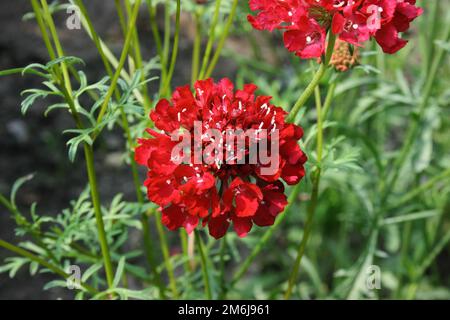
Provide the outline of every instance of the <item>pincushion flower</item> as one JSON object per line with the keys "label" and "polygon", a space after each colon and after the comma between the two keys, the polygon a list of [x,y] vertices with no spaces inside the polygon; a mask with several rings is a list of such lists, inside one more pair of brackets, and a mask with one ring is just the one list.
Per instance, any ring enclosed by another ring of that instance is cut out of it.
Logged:
{"label": "pincushion flower", "polygon": [[411,22],[424,11],[415,5],[417,0],[406,0],[402,1],[394,0],[249,0],[250,9],[257,12],[255,16],[249,15],[248,19],[254,28],[261,30],[267,30],[271,31],[278,29],[284,31],[284,42],[287,49],[302,58],[318,58],[324,53],[326,45],[326,34],[329,29],[340,40],[356,46],[360,46],[373,37],[386,53],[395,53],[406,45],[407,41],[400,38],[399,33],[407,31]]}
{"label": "pincushion flower", "polygon": [[[282,108],[271,105],[269,96],[255,96],[256,86],[251,84],[244,86],[243,90],[235,90],[233,85],[227,78],[216,83],[211,79],[196,82],[194,95],[188,86],[177,88],[174,92],[170,101],[164,99],[159,101],[150,117],[159,131],[152,129],[147,130],[151,137],[147,139],[139,139],[139,145],[136,149],[136,161],[148,168],[148,177],[145,183],[149,199],[161,207],[163,224],[171,230],[183,228],[189,233],[200,224],[207,226],[211,235],[216,238],[222,238],[232,223],[235,232],[241,237],[246,236],[254,224],[261,226],[269,226],[273,224],[278,214],[282,212],[287,203],[282,181],[289,185],[298,184],[304,175],[304,164],[307,158],[297,143],[304,133],[299,126],[285,122],[286,113]],[[265,148],[271,149],[266,151],[266,157],[261,157],[261,150]],[[254,148],[256,144],[259,153],[255,157]]]}

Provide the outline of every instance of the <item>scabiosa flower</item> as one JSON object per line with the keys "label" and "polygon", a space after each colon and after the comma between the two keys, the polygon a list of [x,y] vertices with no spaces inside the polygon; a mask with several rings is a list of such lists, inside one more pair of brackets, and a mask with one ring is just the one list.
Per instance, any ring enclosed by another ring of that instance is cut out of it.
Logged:
{"label": "scabiosa flower", "polygon": [[[147,139],[139,139],[135,157],[138,164],[148,167],[148,177],[145,182],[148,198],[161,207],[163,224],[171,231],[183,227],[189,233],[201,223],[208,228],[211,235],[216,238],[222,238],[232,223],[236,233],[241,237],[246,236],[254,224],[261,226],[269,226],[273,224],[278,214],[282,212],[287,203],[282,181],[289,185],[298,184],[305,174],[303,165],[307,159],[298,144],[304,132],[299,126],[285,122],[286,113],[282,108],[271,105],[269,96],[255,96],[256,85],[245,85],[243,90],[235,90],[230,80],[224,79],[216,83],[211,79],[195,83],[195,95],[188,86],[180,87],[175,90],[170,101],[163,99],[159,101],[150,117],[159,131],[147,129],[151,137]],[[266,151],[271,163],[259,154],[255,158],[254,149],[260,151],[269,145],[278,147]]]}
{"label": "scabiosa flower", "polygon": [[360,46],[373,37],[386,53],[395,53],[406,45],[407,41],[400,38],[399,33],[408,31],[410,22],[422,14],[423,10],[415,6],[416,0],[405,0],[401,1],[395,0],[249,0],[250,9],[257,12],[256,16],[249,15],[248,20],[255,29],[272,31],[278,29],[284,31],[284,42],[287,49],[302,58],[318,58],[325,52],[326,34],[330,28],[333,34],[338,35],[339,39],[355,46]]}

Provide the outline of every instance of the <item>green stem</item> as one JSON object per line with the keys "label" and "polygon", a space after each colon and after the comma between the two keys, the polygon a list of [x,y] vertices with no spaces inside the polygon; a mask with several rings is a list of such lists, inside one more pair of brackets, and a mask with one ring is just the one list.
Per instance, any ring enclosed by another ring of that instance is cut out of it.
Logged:
{"label": "green stem", "polygon": [[[105,271],[107,278],[108,287],[112,289],[114,273],[109,249],[107,241],[101,209],[101,204],[98,189],[94,162],[93,147],[85,143],[84,146],[84,151],[91,195],[98,233],[99,240],[101,248]],[[63,86],[62,90],[71,110],[74,110],[73,115],[78,128],[82,128],[78,114],[76,112],[74,102],[71,96]]]}
{"label": "green stem", "polygon": [[42,17],[42,11],[37,0],[31,0],[32,7],[35,14],[38,25],[46,47],[49,54],[51,60],[55,60],[56,58],[55,50],[54,49],[49,38],[48,32]]}
{"label": "green stem", "polygon": [[99,37],[88,14],[87,10],[82,0],[74,0],[75,3],[78,7],[86,22],[88,27],[88,31],[100,55],[102,61],[109,76],[112,78],[113,72],[111,67],[102,47],[100,38]]}
{"label": "green stem", "polygon": [[156,223],[161,244],[161,247],[164,259],[164,263],[169,277],[169,282],[174,299],[178,299],[179,295],[174,274],[174,270],[172,262],[170,258],[169,246],[168,245],[165,233],[164,232],[164,228],[162,224],[160,214],[155,213]]}
{"label": "green stem", "polygon": [[123,33],[126,34],[127,26],[125,20],[125,14],[124,16],[122,5],[120,0],[114,0],[115,7],[119,18],[119,22]]}
{"label": "green stem", "polygon": [[177,0],[176,18],[175,31],[172,53],[169,70],[162,89],[161,94],[163,96],[165,96],[169,94],[171,82],[174,72],[177,59],[179,45],[180,31],[180,26],[181,4],[181,0]]}
{"label": "green stem", "polygon": [[[42,10],[43,8],[44,19],[48,26],[51,35],[59,58],[64,57],[64,52],[61,45],[52,16],[51,15],[47,2],[47,0],[41,0]],[[69,76],[68,69],[65,63],[63,61],[61,64],[61,68],[67,90],[72,93],[72,88]],[[50,55],[50,50],[49,53]]]}
{"label": "green stem", "polygon": [[203,58],[202,66],[201,70],[199,74],[199,79],[203,79],[207,69],[209,61],[215,39],[215,30],[218,23],[221,3],[221,0],[216,0],[215,8],[213,17],[210,30],[208,35],[209,37]]}
{"label": "green stem", "polygon": [[207,78],[210,77],[215,68],[217,63],[219,59],[229,33],[234,20],[234,18],[236,14],[238,4],[238,0],[234,0],[232,6],[228,19],[226,23],[225,28],[219,41],[217,47],[216,51],[206,72],[203,76],[203,78]]}
{"label": "green stem", "polygon": [[[72,277],[60,268],[44,260],[28,251],[16,246],[1,239],[0,240],[0,247],[4,247],[3,248],[27,258],[37,263],[46,268],[65,279]],[[96,289],[89,285],[81,281],[80,284],[85,290],[94,295],[98,293]]]}
{"label": "green stem", "polygon": [[299,246],[296,259],[288,281],[288,287],[285,294],[285,298],[286,300],[290,298],[297,279],[299,270],[312,229],[314,216],[316,211],[321,173],[321,168],[323,153],[323,122],[324,120],[320,95],[320,91],[318,85],[315,88],[317,119],[317,147],[316,151],[317,155],[317,166],[312,175],[312,184],[313,182],[311,199],[307,211],[307,217],[303,237]]}
{"label": "green stem", "polygon": [[113,268],[108,244],[101,210],[101,206],[100,199],[98,191],[97,180],[95,171],[93,151],[92,147],[84,143],[84,150],[91,194],[93,204],[97,227],[98,235],[100,243],[103,259],[107,281],[109,288],[112,288],[113,284],[114,276]]}
{"label": "green stem", "polygon": [[147,214],[143,213],[141,217],[141,223],[143,230],[144,246],[148,265],[150,267],[153,274],[155,283],[159,289],[159,294],[161,299],[165,299],[166,297],[165,293],[165,289],[163,285],[161,277],[156,267],[156,262],[153,254],[154,250],[150,235],[148,223],[148,218]]}
{"label": "green stem", "polygon": [[204,246],[199,233],[196,229],[195,231],[195,238],[198,250],[200,255],[201,261],[201,265],[203,277],[204,282],[206,299],[211,301],[212,297],[212,293],[210,284],[208,268],[207,261],[205,254],[205,251]]}
{"label": "green stem", "polygon": [[304,255],[307,243],[312,230],[314,216],[316,209],[319,190],[320,174],[320,168],[317,168],[313,175],[313,186],[311,198],[310,203],[308,207],[307,214],[307,218],[304,231],[303,237],[298,250],[296,259],[288,281],[288,287],[284,297],[286,300],[290,298],[298,275],[299,269],[303,255]]}
{"label": "green stem", "polygon": [[199,75],[200,54],[201,48],[201,26],[202,28],[201,22],[201,18],[203,10],[203,7],[200,8],[200,13],[195,12],[194,16],[195,28],[195,35],[193,47],[192,63],[191,80],[191,86],[193,87]]}
{"label": "green stem", "polygon": [[192,268],[190,267],[188,249],[188,239],[185,230],[181,229],[180,230],[180,237],[183,255],[184,260],[184,270],[186,274],[190,273]]}
{"label": "green stem", "polygon": [[295,121],[295,119],[300,109],[307,101],[312,94],[313,94],[316,87],[319,83],[326,71],[334,49],[334,45],[336,38],[334,34],[330,32],[327,49],[327,51],[322,63],[309,84],[305,90],[300,96],[288,115],[287,122],[291,122]]}
{"label": "green stem", "polygon": [[226,291],[226,287],[225,260],[225,256],[227,249],[227,236],[226,233],[221,241],[220,254],[220,269],[219,267],[220,272],[219,276],[220,290],[219,299],[221,299],[222,300],[225,296]]}
{"label": "green stem", "polygon": [[119,61],[119,64],[112,79],[110,86],[102,104],[97,120],[97,123],[101,123],[101,122],[106,111],[111,98],[116,88],[121,72],[124,67],[128,54],[133,36],[133,32],[139,11],[140,3],[141,5],[141,0],[136,0],[136,2],[130,19],[125,41],[124,47]]}
{"label": "green stem", "polygon": [[[145,82],[145,75],[143,71],[143,62],[140,43],[139,38],[138,30],[135,25],[133,28],[133,39],[132,46],[134,53],[134,59],[136,68],[142,71],[141,76],[141,82]],[[146,83],[141,86],[142,90],[142,94],[144,98],[145,113],[149,113],[151,106],[147,85]],[[132,8],[130,0],[126,0],[125,5],[128,17],[131,18],[132,12]]]}
{"label": "green stem", "polygon": [[152,0],[146,0],[150,18],[150,23],[153,35],[157,50],[158,55],[160,59],[161,67],[161,79],[165,79],[167,71],[166,72],[166,67],[163,63],[163,51],[162,42],[160,34],[158,30],[158,27],[156,19],[156,12],[153,6]]}
{"label": "green stem", "polygon": [[[170,12],[170,0],[165,0],[164,19],[164,32],[161,63],[163,69],[165,69],[168,73],[168,67],[167,65],[169,56],[170,46],[171,29]],[[167,77],[167,73],[162,75],[160,83],[160,93],[161,95],[161,90],[164,86]]]}
{"label": "green stem", "polygon": [[323,108],[323,118],[326,120],[333,100],[336,87],[337,83],[337,81],[335,81],[331,83],[328,89],[327,96],[326,96]]}

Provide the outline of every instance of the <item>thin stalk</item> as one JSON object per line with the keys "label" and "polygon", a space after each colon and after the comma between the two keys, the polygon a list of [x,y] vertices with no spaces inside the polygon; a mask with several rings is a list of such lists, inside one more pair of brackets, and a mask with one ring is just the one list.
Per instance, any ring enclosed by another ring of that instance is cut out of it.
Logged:
{"label": "thin stalk", "polygon": [[[3,248],[19,255],[27,258],[37,263],[46,268],[65,279],[72,277],[60,268],[46,261],[26,250],[0,239],[0,247],[4,247]],[[81,281],[80,284],[86,291],[94,295],[98,294],[98,290],[91,286]]]}
{"label": "thin stalk", "polygon": [[429,73],[431,67],[432,59],[435,47],[434,42],[438,28],[439,17],[440,7],[440,1],[430,1],[430,7],[428,12],[430,12],[428,21],[426,21],[427,25],[426,27],[429,31],[428,37],[427,56],[425,67],[425,71]]}
{"label": "thin stalk", "polygon": [[181,241],[183,256],[184,260],[185,258],[184,267],[185,273],[189,273],[193,270],[192,269],[189,262],[188,245],[188,240],[186,232],[184,230],[180,230],[179,232]]}
{"label": "thin stalk", "polygon": [[232,6],[228,19],[226,23],[225,28],[219,41],[217,47],[216,51],[206,72],[202,77],[206,78],[210,77],[215,68],[216,65],[219,59],[227,38],[236,14],[238,4],[238,0],[234,0]]}
{"label": "thin stalk", "polygon": [[[132,46],[134,53],[134,60],[136,68],[143,71],[143,62],[139,37],[138,31],[137,27],[133,27],[133,39]],[[147,84],[145,84],[141,86],[142,88],[142,94],[144,98],[145,113],[148,113],[151,107],[151,105],[148,91]],[[130,0],[125,0],[125,6],[127,13],[128,17],[130,18],[132,14],[132,10]],[[145,80],[145,75],[142,71],[141,77],[141,81],[144,82]]]}
{"label": "thin stalk", "polygon": [[164,263],[168,274],[169,279],[169,283],[174,299],[178,299],[179,295],[174,274],[174,270],[172,262],[170,258],[169,246],[168,245],[165,233],[164,232],[164,228],[161,221],[161,216],[155,212],[156,225],[158,230],[159,238],[160,236],[161,247],[164,259]]}
{"label": "thin stalk", "polygon": [[209,37],[203,58],[202,67],[199,75],[199,79],[203,79],[204,75],[206,72],[208,66],[209,60],[212,50],[215,39],[215,30],[218,23],[221,3],[221,0],[216,0],[215,8],[213,17],[210,30],[208,35]]}
{"label": "thin stalk", "polygon": [[317,160],[317,166],[315,170],[312,174],[312,193],[310,202],[307,211],[307,218],[303,235],[303,237],[299,246],[296,259],[288,281],[288,287],[284,297],[286,300],[290,298],[297,279],[300,266],[312,229],[314,216],[316,211],[321,173],[321,168],[323,153],[323,124],[324,120],[320,95],[320,91],[318,85],[315,88],[316,107],[317,113],[317,144],[316,148]]}
{"label": "thin stalk", "polygon": [[197,80],[199,73],[200,58],[201,44],[201,18],[203,10],[202,6],[200,9],[202,11],[199,13],[196,12],[194,15],[195,31],[195,35],[193,47],[192,63],[191,80],[191,86],[193,87],[196,80]]}
{"label": "thin stalk", "polygon": [[172,54],[167,76],[164,83],[161,93],[162,96],[165,96],[169,94],[171,82],[174,72],[177,59],[178,51],[179,47],[180,29],[181,2],[181,0],[177,0],[176,19],[174,40],[172,50]]}
{"label": "thin stalk", "polygon": [[337,83],[336,81],[331,83],[328,89],[327,95],[324,102],[323,109],[323,118],[326,120],[333,100]]}
{"label": "thin stalk", "polygon": [[32,7],[36,17],[36,20],[40,29],[40,31],[51,60],[55,60],[56,58],[55,50],[54,49],[48,34],[48,32],[42,17],[42,11],[39,4],[37,0],[31,0]]}
{"label": "thin stalk", "polygon": [[102,61],[109,76],[112,77],[113,73],[112,69],[108,60],[104,52],[103,48],[101,44],[101,41],[95,29],[82,0],[74,0],[75,4],[77,5],[80,10],[81,13],[85,19],[87,23],[88,28],[88,32],[89,32],[100,55]]}
{"label": "thin stalk", "polygon": [[123,12],[122,5],[120,0],[114,0],[114,2],[119,19],[119,22],[122,30],[125,35],[126,33],[127,27],[124,13]]}
{"label": "thin stalk", "polygon": [[160,59],[161,67],[161,77],[163,80],[166,76],[167,70],[166,72],[166,67],[163,63],[163,53],[162,42],[160,34],[158,28],[156,18],[156,12],[153,6],[152,0],[146,0],[150,18],[150,23],[153,35],[157,50],[158,55]]}
{"label": "thin stalk", "polygon": [[307,214],[307,218],[304,231],[303,237],[297,252],[297,256],[292,270],[288,282],[288,287],[284,296],[284,299],[288,300],[291,296],[298,274],[302,258],[305,252],[306,246],[308,242],[312,229],[313,224],[313,220],[316,209],[319,190],[320,174],[320,168],[317,168],[313,175],[313,186],[311,198],[310,203],[308,207]]}
{"label": "thin stalk", "polygon": [[[55,25],[48,6],[47,0],[41,0],[42,10],[43,8],[44,19],[48,27],[54,43],[56,50],[56,52],[60,58],[64,56],[64,52],[61,45],[56,29]],[[61,62],[61,68],[67,90],[72,93],[72,88],[69,75],[68,69],[65,63]]]}
{"label": "thin stalk", "polygon": [[201,266],[203,277],[204,282],[206,299],[211,301],[212,297],[212,292],[210,284],[209,274],[206,256],[205,253],[204,245],[201,239],[199,232],[195,229],[195,238],[198,250],[200,255],[201,261]]}
{"label": "thin stalk", "polygon": [[114,273],[106,234],[101,210],[101,206],[100,199],[98,191],[97,180],[95,171],[93,150],[91,145],[84,144],[84,149],[88,174],[89,183],[96,221],[98,234],[99,239],[104,263],[108,286],[109,288],[113,288]]}
{"label": "thin stalk", "polygon": [[153,254],[154,250],[150,235],[148,223],[148,216],[144,213],[141,217],[141,223],[143,230],[144,245],[146,256],[147,262],[153,274],[155,283],[159,289],[159,294],[161,299],[165,299],[166,297],[165,293],[165,289],[163,285],[161,277],[156,267],[156,263],[155,258]]}
{"label": "thin stalk", "polygon": [[[168,67],[167,65],[169,57],[170,45],[171,30],[170,11],[170,0],[165,0],[164,17],[164,32],[162,52],[162,56],[161,63],[163,67],[166,71],[168,71]],[[167,77],[167,73],[162,75],[160,83],[160,92],[164,85]]]}
{"label": "thin stalk", "polygon": [[322,63],[309,84],[304,91],[300,96],[297,101],[294,105],[289,114],[287,120],[289,123],[294,121],[301,107],[306,103],[309,98],[314,92],[315,87],[317,86],[325,73],[332,55],[336,38],[331,31],[330,33],[327,47],[327,51],[323,59]]}
{"label": "thin stalk", "polygon": [[106,111],[111,98],[116,88],[121,72],[124,67],[128,54],[133,36],[133,29],[135,25],[139,11],[140,3],[141,5],[141,0],[136,0],[136,2],[130,19],[125,41],[124,47],[119,61],[119,64],[113,77],[108,91],[103,102],[97,119],[97,123],[101,122]]}
{"label": "thin stalk", "polygon": [[220,260],[219,273],[220,271],[219,278],[220,290],[219,299],[221,300],[223,299],[226,292],[226,287],[225,260],[225,256],[227,249],[227,235],[225,234],[221,241],[220,254]]}
{"label": "thin stalk", "polygon": [[[412,225],[411,221],[407,221],[409,222],[404,223],[402,230],[402,242],[400,250],[400,266],[404,267],[405,268],[407,267],[408,257],[408,251],[411,238],[412,230]],[[405,277],[402,272],[398,276],[398,280],[397,287],[395,291],[395,295],[396,299],[400,299],[403,290]]]}

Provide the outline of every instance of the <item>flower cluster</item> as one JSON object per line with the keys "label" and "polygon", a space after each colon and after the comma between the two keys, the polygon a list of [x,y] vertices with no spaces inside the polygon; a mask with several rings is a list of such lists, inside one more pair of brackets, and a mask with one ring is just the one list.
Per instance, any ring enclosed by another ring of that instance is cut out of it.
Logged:
{"label": "flower cluster", "polygon": [[341,40],[356,46],[360,46],[373,37],[386,53],[395,53],[406,45],[407,41],[400,38],[398,33],[407,31],[412,20],[422,14],[423,10],[415,6],[416,0],[249,0],[250,9],[259,12],[254,16],[247,17],[249,21],[257,30],[269,30],[280,29],[284,31],[284,43],[288,50],[296,53],[299,57],[307,59],[320,57],[325,50],[327,29],[329,29]]}
{"label": "flower cluster", "polygon": [[[243,90],[235,90],[233,84],[226,78],[216,83],[211,79],[195,83],[195,95],[188,86],[180,87],[175,90],[170,101],[164,99],[159,101],[150,117],[159,131],[146,129],[152,137],[148,139],[139,139],[139,145],[136,149],[136,162],[148,167],[148,177],[145,183],[149,199],[161,207],[163,224],[172,230],[184,227],[189,234],[200,222],[209,229],[209,233],[216,238],[222,238],[232,223],[237,234],[242,237],[248,233],[254,224],[261,226],[269,226],[273,224],[277,215],[282,212],[287,203],[282,179],[289,185],[297,184],[305,174],[303,165],[307,158],[298,145],[298,140],[304,135],[302,130],[298,125],[285,123],[286,112],[282,108],[271,105],[269,96],[255,96],[256,86],[251,84],[244,86]],[[271,157],[276,156],[277,168],[269,174],[262,172],[269,164],[256,159],[250,159],[251,138],[245,138],[243,144],[232,145],[226,135],[234,130],[253,130],[258,133],[256,140],[270,145],[276,140],[278,149],[272,151]],[[209,148],[215,152],[220,151],[227,155],[227,161],[206,158],[217,156],[207,149],[214,144],[215,148]],[[184,140],[183,160],[173,151]],[[195,148],[205,149],[200,164],[195,158]],[[220,136],[208,137],[208,133],[213,127]],[[238,147],[241,149],[244,159],[237,159]],[[191,138],[200,135],[202,139],[198,142]]]}

